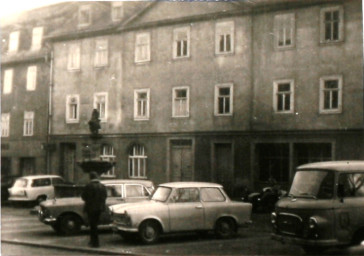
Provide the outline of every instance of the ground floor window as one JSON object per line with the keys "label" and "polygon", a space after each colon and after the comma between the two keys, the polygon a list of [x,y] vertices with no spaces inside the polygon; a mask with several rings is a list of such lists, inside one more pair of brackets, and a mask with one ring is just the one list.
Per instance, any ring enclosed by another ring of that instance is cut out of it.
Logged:
{"label": "ground floor window", "polygon": [[140,145],[134,145],[129,152],[129,161],[128,165],[129,175],[130,178],[146,178],[146,167],[147,157],[145,153],[145,149],[144,146]]}
{"label": "ground floor window", "polygon": [[[111,145],[102,145],[101,149],[101,153],[100,156],[101,160],[111,162],[115,162],[115,158],[114,149]],[[102,173],[103,178],[105,175],[106,177],[111,176],[115,176],[115,167],[112,167],[110,170],[103,174]]]}

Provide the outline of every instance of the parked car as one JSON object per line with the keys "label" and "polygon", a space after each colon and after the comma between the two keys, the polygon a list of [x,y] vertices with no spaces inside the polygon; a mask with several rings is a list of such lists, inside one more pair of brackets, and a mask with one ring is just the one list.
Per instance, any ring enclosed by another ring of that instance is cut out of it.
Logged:
{"label": "parked car", "polygon": [[308,253],[318,253],[330,247],[360,244],[364,239],[364,161],[333,161],[329,162],[324,162],[307,164],[298,167],[292,184],[288,196],[279,200],[276,205],[275,211],[271,216],[271,221],[273,228],[272,238],[285,243],[291,243],[299,245]]}
{"label": "parked car", "polygon": [[54,197],[54,185],[64,183],[63,178],[57,175],[32,175],[30,176],[24,176],[17,179],[12,187],[8,189],[9,193],[9,201],[14,202],[37,202],[38,204],[43,201],[50,197]]}
{"label": "parked car", "polygon": [[133,234],[138,234],[142,241],[147,244],[156,242],[162,233],[168,233],[184,231],[205,231],[214,230],[218,237],[225,238],[232,237],[236,232],[238,227],[245,226],[251,222],[251,215],[252,205],[248,203],[231,201],[221,185],[213,183],[195,182],[173,182],[159,185],[153,194],[151,200],[127,205],[118,204],[111,207],[112,217],[112,228],[126,238],[130,237]]}
{"label": "parked car", "polygon": [[5,175],[1,177],[1,201],[2,203],[8,200],[9,196],[9,192],[8,189],[12,187],[16,179],[19,178],[19,175]]}
{"label": "parked car", "polygon": [[[58,234],[69,235],[79,233],[82,226],[87,226],[89,225],[86,213],[83,211],[84,203],[80,196],[76,196],[74,197],[57,198],[46,200],[40,204],[40,208],[38,212],[39,220],[44,223],[51,226]],[[124,180],[102,180],[101,182],[106,186],[107,192],[107,198],[106,202],[107,206],[123,203],[139,201],[148,199],[154,189],[153,182],[148,180]],[[110,212],[108,206],[106,211],[101,214],[100,221],[101,225],[111,224]],[[80,191],[77,187],[76,195]]]}

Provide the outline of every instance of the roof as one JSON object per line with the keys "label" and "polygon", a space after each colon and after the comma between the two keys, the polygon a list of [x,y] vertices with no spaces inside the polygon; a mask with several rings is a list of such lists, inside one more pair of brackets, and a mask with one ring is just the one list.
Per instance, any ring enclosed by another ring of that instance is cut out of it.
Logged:
{"label": "roof", "polygon": [[29,175],[27,176],[22,176],[18,178],[22,178],[33,179],[38,178],[62,178],[61,176],[57,175]]}
{"label": "roof", "polygon": [[298,167],[297,168],[298,170],[315,169],[329,170],[340,171],[363,171],[364,173],[364,161],[352,160],[349,160],[345,161],[333,161],[321,162],[305,164]]}
{"label": "roof", "polygon": [[167,183],[161,184],[158,186],[173,187],[177,188],[186,187],[222,187],[222,185],[216,183],[204,182],[171,182]]}
{"label": "roof", "polygon": [[109,180],[101,180],[101,183],[106,184],[142,184],[148,186],[153,186],[153,182],[149,180],[130,179],[129,179],[113,179]]}

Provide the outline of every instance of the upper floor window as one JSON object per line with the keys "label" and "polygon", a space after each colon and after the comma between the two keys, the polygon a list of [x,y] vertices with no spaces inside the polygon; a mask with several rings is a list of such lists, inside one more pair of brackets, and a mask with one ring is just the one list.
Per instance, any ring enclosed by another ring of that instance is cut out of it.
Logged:
{"label": "upper floor window", "polygon": [[37,73],[37,66],[29,66],[27,72],[27,83],[26,87],[28,91],[32,91],[36,89]]}
{"label": "upper floor window", "polygon": [[294,103],[293,105],[294,97],[294,85],[293,80],[283,80],[279,81],[275,81],[274,83],[273,106],[275,112],[278,113],[293,113],[294,109],[293,110]]}
{"label": "upper floor window", "polygon": [[[115,157],[116,157],[114,153],[114,148],[110,145],[106,145],[106,144],[101,146],[101,152],[100,156],[101,160],[111,162],[115,162]],[[102,175],[103,176],[115,176],[115,167],[112,167],[111,169]]]}
{"label": "upper floor window", "polygon": [[112,3],[112,8],[111,12],[112,20],[115,21],[120,21],[123,17],[123,2],[117,1],[113,2]]}
{"label": "upper floor window", "polygon": [[215,52],[216,54],[220,54],[233,53],[234,51],[234,22],[232,21],[226,21],[224,22],[220,22],[216,23],[215,34]]}
{"label": "upper floor window", "polygon": [[68,70],[79,70],[80,68],[80,43],[70,43],[68,49]]}
{"label": "upper floor window", "polygon": [[324,77],[320,79],[320,113],[341,113],[342,109],[342,77],[340,76],[327,76],[329,77]]}
{"label": "upper floor window", "polygon": [[23,135],[26,136],[33,136],[34,118],[34,112],[29,112],[25,111],[24,114],[24,122]]}
{"label": "upper floor window", "polygon": [[11,32],[9,36],[9,42],[8,51],[14,53],[12,52],[17,52],[18,50],[19,44],[19,40],[20,32],[18,31],[13,31],[15,32]]}
{"label": "upper floor window", "polygon": [[96,68],[97,67],[106,66],[108,63],[108,40],[106,39],[97,39],[95,43],[95,60],[94,64]]}
{"label": "upper floor window", "polygon": [[95,93],[94,96],[94,109],[97,109],[99,113],[99,118],[101,122],[106,122],[107,120],[107,112],[108,94],[105,92],[101,93]]}
{"label": "upper floor window", "polygon": [[82,27],[87,26],[91,24],[91,6],[89,5],[83,5],[79,7],[78,16],[78,25]]}
{"label": "upper floor window", "polygon": [[143,62],[150,61],[150,33],[145,32],[147,33],[141,33],[136,35],[135,50],[135,62]]}
{"label": "upper floor window", "polygon": [[215,86],[215,115],[219,116],[228,115],[232,115],[233,111],[233,85],[231,84],[221,84]]}
{"label": "upper floor window", "polygon": [[134,120],[147,120],[149,119],[150,107],[150,89],[136,89],[138,90],[134,90]]}
{"label": "upper floor window", "polygon": [[66,102],[66,122],[69,123],[77,123],[79,120],[79,108],[80,102],[79,95],[67,95]]}
{"label": "upper floor window", "polygon": [[42,45],[43,31],[43,27],[34,27],[32,33],[32,41],[31,50],[38,50],[40,49]]}
{"label": "upper floor window", "polygon": [[3,90],[3,94],[10,94],[12,92],[13,76],[13,69],[6,69],[4,72]]}
{"label": "upper floor window", "polygon": [[173,48],[173,56],[174,58],[178,58],[189,57],[190,33],[190,27],[182,27],[184,28],[180,28],[174,29],[173,34],[174,41]]}
{"label": "upper floor window", "polygon": [[294,47],[295,31],[295,15],[292,13],[288,14],[284,14],[276,15],[274,18],[274,31],[275,47],[280,48]]}
{"label": "upper floor window", "polygon": [[187,87],[176,87],[174,88],[173,89],[173,103],[172,116],[175,117],[188,117],[189,115],[189,88]]}
{"label": "upper floor window", "polygon": [[344,22],[343,7],[341,6],[336,6],[334,7],[329,7],[321,9],[320,16],[320,40],[322,43],[327,42],[331,42],[342,41],[344,36]]}
{"label": "upper floor window", "polygon": [[129,152],[129,164],[128,162],[129,176],[131,178],[146,178],[146,169],[147,155],[146,157],[144,146],[140,145],[134,145]]}
{"label": "upper floor window", "polygon": [[1,136],[3,137],[7,137],[9,136],[10,122],[10,113],[2,113],[1,116]]}

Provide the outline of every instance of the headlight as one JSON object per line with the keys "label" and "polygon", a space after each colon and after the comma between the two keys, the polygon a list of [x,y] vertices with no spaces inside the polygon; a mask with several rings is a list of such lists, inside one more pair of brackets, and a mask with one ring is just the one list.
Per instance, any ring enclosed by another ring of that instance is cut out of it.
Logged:
{"label": "headlight", "polygon": [[271,215],[271,223],[276,230],[277,227],[277,214],[274,212],[272,212]]}
{"label": "headlight", "polygon": [[309,222],[309,229],[316,229],[317,227],[317,222],[316,218],[312,217],[310,217]]}
{"label": "headlight", "polygon": [[318,230],[318,223],[316,218],[314,217],[310,217],[308,223],[308,233],[309,237],[317,239],[318,237],[319,239]]}

